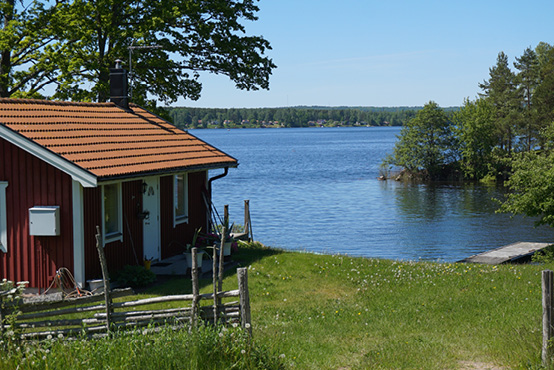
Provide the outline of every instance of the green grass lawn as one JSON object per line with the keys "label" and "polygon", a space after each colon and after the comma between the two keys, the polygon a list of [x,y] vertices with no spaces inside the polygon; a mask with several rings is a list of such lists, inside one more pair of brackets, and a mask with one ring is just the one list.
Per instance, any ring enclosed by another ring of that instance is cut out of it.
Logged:
{"label": "green grass lawn", "polygon": [[[245,265],[250,263],[249,278],[254,334],[256,340],[273,347],[276,352],[284,354],[289,366],[304,369],[368,368],[373,369],[457,369],[462,361],[475,361],[515,368],[531,368],[540,365],[541,323],[541,270],[553,266],[527,265],[506,265],[498,266],[418,262],[407,262],[300,253],[252,250],[242,252],[240,258]],[[236,284],[233,276],[229,276],[226,281],[228,287]]]}
{"label": "green grass lawn", "polygon": [[[253,347],[247,349],[257,353],[243,368],[336,369],[461,369],[466,362],[478,362],[510,369],[540,369],[541,324],[541,271],[554,265],[504,265],[498,266],[381,260],[282,251],[256,246],[241,249],[234,257],[242,266],[249,266],[249,282],[253,327]],[[154,286],[141,294],[145,296],[190,293],[190,280],[176,278]],[[224,279],[224,290],[237,289],[236,272],[229,271]],[[202,280],[202,293],[211,291],[211,281]],[[94,345],[81,344],[80,351],[94,351]],[[225,368],[208,365],[217,358],[212,355],[205,357],[209,368]],[[182,341],[167,339],[172,346],[187,345]],[[245,347],[241,343],[233,353],[240,353]],[[122,362],[121,368],[133,368],[128,362]],[[54,350],[45,356],[54,356]],[[202,368],[189,366],[181,368]],[[140,345],[136,355],[140,355]]]}

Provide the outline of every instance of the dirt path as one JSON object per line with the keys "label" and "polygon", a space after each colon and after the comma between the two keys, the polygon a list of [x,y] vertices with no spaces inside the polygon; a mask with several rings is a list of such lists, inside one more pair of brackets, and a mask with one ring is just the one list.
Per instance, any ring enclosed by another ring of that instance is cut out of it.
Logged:
{"label": "dirt path", "polygon": [[507,370],[506,368],[486,363],[481,362],[467,361],[464,361],[460,362],[460,370]]}

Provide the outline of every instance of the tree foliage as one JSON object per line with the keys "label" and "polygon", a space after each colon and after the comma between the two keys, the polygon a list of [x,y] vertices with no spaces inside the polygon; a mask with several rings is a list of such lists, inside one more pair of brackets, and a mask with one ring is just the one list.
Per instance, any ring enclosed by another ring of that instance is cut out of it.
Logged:
{"label": "tree foliage", "polygon": [[543,151],[521,152],[512,160],[513,172],[506,184],[511,191],[504,202],[501,207],[501,211],[525,215],[538,218],[537,225],[546,224],[554,228],[554,124],[551,124],[544,132],[545,138],[547,143],[546,147]]}
{"label": "tree foliage", "polygon": [[387,160],[390,164],[402,167],[412,173],[425,172],[432,179],[438,179],[444,172],[444,168],[453,162],[456,155],[453,144],[453,137],[452,126],[450,121],[446,114],[436,103],[431,101],[424,106],[422,110],[418,111],[415,118],[409,121],[402,129],[398,141],[395,145],[392,156]]}
{"label": "tree foliage", "polygon": [[516,75],[510,69],[507,55],[502,52],[498,54],[496,65],[489,69],[489,79],[478,85],[484,92],[480,95],[487,98],[490,103],[494,108],[496,126],[500,140],[500,148],[508,152],[512,151],[517,133],[515,127],[518,120],[520,111],[519,109],[520,97],[516,82]]}
{"label": "tree foliage", "polygon": [[[144,104],[154,104],[155,99],[169,104],[181,97],[197,99],[201,94],[200,72],[206,72],[226,75],[242,90],[268,89],[270,75],[275,65],[264,53],[271,48],[268,41],[258,36],[247,36],[243,22],[256,21],[256,0],[202,1],[171,0],[163,1],[141,0],[72,0],[58,1],[46,9],[47,2],[33,2],[31,7],[18,12],[12,0],[2,1],[4,16],[4,33],[0,41],[4,41],[0,46],[3,51],[18,49],[28,59],[17,59],[19,54],[11,52],[11,67],[16,63],[23,68],[18,70],[4,68],[0,85],[0,92],[6,90],[5,96],[12,96],[19,80],[24,80],[30,92],[38,91],[47,84],[55,84],[54,98],[73,100],[106,101],[109,94],[109,69],[116,59],[128,60],[130,47],[133,67],[133,101]],[[22,76],[25,65],[40,72]]]}
{"label": "tree foliage", "polygon": [[60,51],[52,23],[55,17],[57,7],[36,1],[28,3],[11,0],[2,0],[0,4],[0,97],[31,97],[38,98],[42,97],[42,89],[46,86],[56,82],[56,66],[55,62],[58,58]]}
{"label": "tree foliage", "polygon": [[495,147],[498,142],[494,108],[488,100],[484,99],[479,99],[475,101],[466,100],[463,107],[453,115],[454,128],[454,132],[457,139],[461,170],[465,176],[470,179],[481,179],[489,175],[494,174],[496,168],[495,163],[494,151]]}
{"label": "tree foliage", "polygon": [[231,108],[227,109],[213,108],[198,108],[182,107],[168,108],[168,113],[173,123],[180,127],[187,128],[229,127],[298,127],[321,126],[354,126],[359,125],[368,126],[399,126],[404,124],[414,117],[416,113],[422,107],[390,107],[386,108],[374,107],[301,107],[273,108]]}
{"label": "tree foliage", "polygon": [[[504,180],[509,177],[512,169],[512,158],[522,158],[518,153],[535,151],[544,148],[551,139],[544,136],[545,129],[554,121],[554,48],[546,43],[540,43],[535,49],[527,48],[520,57],[516,57],[513,65],[515,72],[511,69],[507,54],[499,52],[495,65],[489,69],[489,77],[479,85],[482,90],[480,97],[473,101],[466,99],[463,107],[452,115],[453,125],[453,138],[450,142],[449,154],[457,154],[456,161],[464,177],[471,180],[494,179]],[[408,150],[401,146],[394,154],[392,163],[402,166],[411,171],[427,169],[420,164],[428,154],[424,150],[418,149]],[[400,143],[416,143],[425,141],[426,132],[418,132],[411,129],[401,132]],[[401,149],[407,152],[402,155]]]}

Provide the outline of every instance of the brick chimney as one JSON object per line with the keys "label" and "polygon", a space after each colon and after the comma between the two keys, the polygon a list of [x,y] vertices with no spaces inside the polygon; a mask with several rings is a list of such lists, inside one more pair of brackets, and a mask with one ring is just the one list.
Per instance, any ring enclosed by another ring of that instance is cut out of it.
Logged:
{"label": "brick chimney", "polygon": [[122,60],[115,60],[115,68],[110,68],[110,101],[115,103],[117,105],[126,110],[130,110],[129,107],[128,84],[127,71],[121,67]]}

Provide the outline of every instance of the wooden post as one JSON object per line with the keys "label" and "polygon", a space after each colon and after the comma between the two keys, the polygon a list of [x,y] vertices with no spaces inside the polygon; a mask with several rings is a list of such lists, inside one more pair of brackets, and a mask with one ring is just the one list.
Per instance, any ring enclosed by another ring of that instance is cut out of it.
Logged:
{"label": "wooden post", "polygon": [[554,273],[550,270],[542,270],[542,296],[543,318],[543,330],[542,353],[542,363],[546,368],[551,363],[552,353],[552,343],[550,342],[553,336],[553,304],[554,300],[553,291]]}
{"label": "wooden post", "polygon": [[213,300],[214,324],[216,326],[219,314],[218,311],[219,311],[217,294],[218,292],[218,283],[217,285],[218,278],[217,265],[218,267],[217,258],[218,253],[217,243],[214,243],[213,248],[212,271],[213,294]]}
{"label": "wooden post", "polygon": [[198,251],[196,247],[193,247],[191,251],[192,264],[191,269],[192,292],[193,296],[192,304],[191,317],[191,326],[196,327],[198,320],[198,314],[199,292],[198,265],[197,260]]}
{"label": "wooden post", "polygon": [[242,328],[246,330],[251,337],[252,334],[251,317],[248,284],[248,279],[247,268],[238,268],[237,271],[238,282],[239,292],[240,310],[241,324]]}
{"label": "wooden post", "polygon": [[112,321],[112,302],[110,293],[109,278],[106,260],[103,247],[101,240],[101,234],[99,226],[96,226],[97,233],[96,236],[96,246],[98,253],[100,261],[103,279],[104,290],[106,311],[106,328],[108,333],[110,332]]}
{"label": "wooden post", "polygon": [[224,205],[224,223],[222,226],[222,230],[220,246],[219,255],[218,283],[218,291],[222,291],[222,284],[224,268],[224,254],[223,256],[224,249],[224,245],[226,241],[226,237],[230,232],[230,230],[227,230],[227,226],[229,223],[229,209],[228,205]]}
{"label": "wooden post", "polygon": [[251,221],[250,209],[249,204],[249,200],[244,200],[244,214],[245,220],[244,222],[245,226],[245,230],[248,234],[248,241],[251,242],[254,240],[253,237],[253,231]]}

